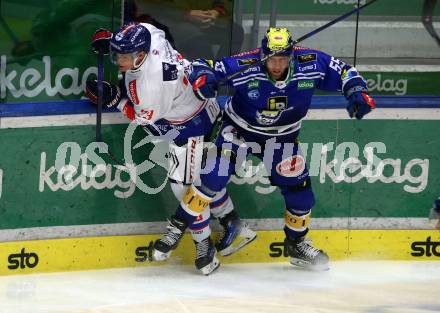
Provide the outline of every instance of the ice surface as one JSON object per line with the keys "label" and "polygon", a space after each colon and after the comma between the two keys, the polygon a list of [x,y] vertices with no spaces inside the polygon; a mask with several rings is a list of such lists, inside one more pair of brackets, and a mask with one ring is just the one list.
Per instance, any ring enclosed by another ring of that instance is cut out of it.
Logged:
{"label": "ice surface", "polygon": [[402,262],[333,262],[330,270],[325,272],[312,272],[296,269],[285,263],[224,265],[216,272],[207,277],[198,274],[194,267],[169,265],[106,270],[0,277],[0,313],[38,313],[42,312],[71,313],[153,313],[158,312],[169,313],[198,313],[223,312],[244,313],[248,312],[301,313],[315,312],[324,313],[356,312],[369,313],[399,313],[440,312],[440,262]]}

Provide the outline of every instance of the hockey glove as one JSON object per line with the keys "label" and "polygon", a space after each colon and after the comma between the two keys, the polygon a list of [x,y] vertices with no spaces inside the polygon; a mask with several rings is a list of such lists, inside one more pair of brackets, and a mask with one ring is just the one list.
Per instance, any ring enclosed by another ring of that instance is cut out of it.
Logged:
{"label": "hockey glove", "polygon": [[91,44],[93,52],[97,53],[97,54],[101,52],[105,55],[108,55],[110,51],[110,41],[112,37],[112,33],[108,30],[107,29],[99,28],[99,29],[95,31],[94,35],[92,37],[92,42]]}
{"label": "hockey glove", "polygon": [[350,95],[348,99],[349,103],[347,107],[347,110],[351,118],[356,117],[356,119],[360,120],[361,119],[368,113],[373,109],[375,108],[375,101],[365,92],[354,92],[354,93]]}
{"label": "hockey glove", "polygon": [[[116,107],[121,99],[121,92],[119,87],[103,80],[103,91],[102,93],[103,97],[102,101],[103,105],[109,108],[113,108]],[[93,104],[97,105],[98,101],[98,84],[97,80],[88,80],[86,83],[86,96],[90,99]]]}
{"label": "hockey glove", "polygon": [[217,94],[218,86],[216,77],[212,70],[209,66],[201,65],[193,65],[193,69],[190,75],[189,75],[188,79],[191,84],[193,88],[194,93],[199,100],[203,101],[209,98],[215,98]]}

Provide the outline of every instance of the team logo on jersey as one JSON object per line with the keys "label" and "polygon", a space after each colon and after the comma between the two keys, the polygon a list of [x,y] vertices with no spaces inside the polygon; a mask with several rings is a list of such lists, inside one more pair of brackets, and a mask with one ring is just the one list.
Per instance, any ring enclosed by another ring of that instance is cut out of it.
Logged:
{"label": "team logo on jersey", "polygon": [[265,110],[261,111],[257,111],[256,114],[256,118],[257,122],[261,125],[268,126],[273,124],[277,122],[280,118],[283,111],[281,110]]}
{"label": "team logo on jersey", "polygon": [[259,60],[256,58],[250,58],[246,59],[241,59],[237,60],[238,66],[246,66],[257,62]]}
{"label": "team logo on jersey", "polygon": [[279,175],[286,177],[296,177],[303,173],[305,169],[305,162],[304,158],[300,155],[294,155],[282,161],[276,166],[276,170]]}
{"label": "team logo on jersey", "polygon": [[248,97],[253,100],[255,100],[259,98],[260,96],[259,90],[257,89],[253,89],[248,92]]}
{"label": "team logo on jersey", "polygon": [[134,104],[139,105],[140,103],[137,93],[136,82],[136,80],[133,80],[129,82],[129,92],[131,99]]}
{"label": "team logo on jersey", "polygon": [[175,64],[171,64],[163,62],[162,61],[163,77],[163,81],[171,81],[176,80],[178,76],[178,72],[177,68]]}
{"label": "team logo on jersey", "polygon": [[300,64],[303,63],[311,62],[312,61],[316,61],[317,56],[316,53],[311,53],[309,54],[298,55],[297,58],[297,59]]}
{"label": "team logo on jersey", "polygon": [[274,85],[277,88],[282,89],[286,87],[287,86],[286,81],[276,81]]}
{"label": "team logo on jersey", "polygon": [[144,119],[148,120],[151,120],[153,118],[154,110],[141,110],[140,113],[141,111],[141,115]]}
{"label": "team logo on jersey", "polygon": [[284,110],[287,108],[287,104],[288,100],[287,101],[287,96],[275,96],[273,97],[269,97],[267,102],[267,106],[268,110]]}
{"label": "team logo on jersey", "polygon": [[247,85],[248,89],[253,89],[257,88],[258,90],[259,86],[259,82],[258,80],[254,80],[250,82]]}
{"label": "team logo on jersey", "polygon": [[315,81],[313,80],[299,80],[298,83],[298,90],[311,89],[315,87]]}

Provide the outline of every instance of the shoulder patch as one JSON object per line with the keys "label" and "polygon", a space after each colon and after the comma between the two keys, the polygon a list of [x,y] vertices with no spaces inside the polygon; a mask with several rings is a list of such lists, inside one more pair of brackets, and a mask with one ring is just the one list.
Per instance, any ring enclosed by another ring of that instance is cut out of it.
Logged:
{"label": "shoulder patch", "polygon": [[316,61],[317,57],[317,54],[315,53],[308,53],[310,54],[306,54],[298,55],[297,58],[299,64],[313,61]]}
{"label": "shoulder patch", "polygon": [[178,75],[177,76],[178,71],[176,65],[163,62],[162,63],[163,77],[163,81],[172,81],[177,79]]}
{"label": "shoulder patch", "polygon": [[246,59],[239,59],[237,60],[238,66],[245,66],[256,63],[259,60],[256,58],[250,58]]}
{"label": "shoulder patch", "polygon": [[129,82],[129,94],[131,99],[134,104],[139,105],[140,103],[137,93],[136,80],[133,80]]}

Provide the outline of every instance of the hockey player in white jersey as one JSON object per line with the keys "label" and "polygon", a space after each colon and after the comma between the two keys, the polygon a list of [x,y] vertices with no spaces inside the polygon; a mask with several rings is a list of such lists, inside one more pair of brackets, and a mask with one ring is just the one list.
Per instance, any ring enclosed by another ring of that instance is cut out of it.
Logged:
{"label": "hockey player in white jersey", "polygon": [[[203,144],[212,134],[214,126],[220,115],[220,109],[215,99],[201,100],[196,97],[187,77],[191,70],[191,64],[172,48],[164,36],[164,32],[147,23],[125,25],[115,35],[105,30],[98,30],[94,35],[92,45],[96,52],[102,49],[109,51],[109,41],[111,58],[118,64],[120,72],[125,73],[125,79],[119,87],[104,81],[103,90],[103,104],[109,107],[116,107],[130,119],[135,121],[153,135],[164,135],[172,133],[174,137],[170,145],[170,152],[168,177],[175,196],[180,201],[187,191],[188,186],[196,179],[201,166],[204,149]],[[222,255],[229,255],[255,239],[256,235],[245,222],[241,221],[234,210],[233,204],[225,189],[216,195],[208,210],[201,207],[193,208],[192,214],[198,217],[189,223],[181,217],[174,215],[170,218],[166,235],[155,242],[151,257],[156,261],[166,260],[177,246],[186,228],[190,228],[196,247],[196,267],[207,275],[220,266],[215,254],[216,249],[210,237],[211,231],[209,226],[210,212],[218,218],[224,229],[224,233],[216,247]],[[93,103],[97,103],[97,80],[87,82],[86,93]]]}

